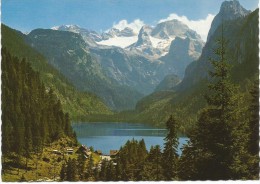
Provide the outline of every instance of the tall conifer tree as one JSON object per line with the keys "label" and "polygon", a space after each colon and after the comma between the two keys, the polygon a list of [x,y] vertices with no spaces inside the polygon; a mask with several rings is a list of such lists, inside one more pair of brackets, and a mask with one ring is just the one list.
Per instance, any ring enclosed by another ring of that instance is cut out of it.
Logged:
{"label": "tall conifer tree", "polygon": [[[221,38],[217,42],[218,47],[214,50],[215,56],[211,61],[213,69],[210,73],[211,79],[210,83],[208,87],[210,92],[206,97],[208,105],[200,114],[195,130],[192,133],[190,137],[191,145],[187,147],[182,158],[190,159],[193,155],[193,168],[189,170],[192,171],[187,177],[192,177],[189,179],[198,180],[221,180],[236,179],[243,178],[239,175],[246,175],[248,171],[244,171],[244,166],[240,165],[242,157],[247,159],[247,153],[244,152],[244,144],[246,140],[238,139],[245,135],[244,128],[244,122],[239,121],[239,97],[237,94],[237,87],[233,85],[230,79],[230,66],[227,57],[226,48],[227,44],[223,34],[223,24]],[[181,159],[182,163],[189,163],[186,159]]]}
{"label": "tall conifer tree", "polygon": [[163,164],[164,174],[165,180],[172,180],[177,179],[177,164],[178,156],[177,152],[178,144],[177,130],[176,121],[173,116],[170,116],[170,117],[166,123],[166,127],[168,131],[168,133],[164,140],[165,140],[163,154]]}

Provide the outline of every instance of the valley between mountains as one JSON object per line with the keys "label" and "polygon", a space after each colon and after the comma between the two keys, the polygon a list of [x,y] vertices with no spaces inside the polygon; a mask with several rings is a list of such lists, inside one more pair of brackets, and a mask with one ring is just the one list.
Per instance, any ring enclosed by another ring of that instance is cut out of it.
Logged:
{"label": "valley between mountains", "polygon": [[[25,35],[2,24],[3,40],[3,46],[19,57],[25,57],[39,73],[48,88],[52,88],[64,107],[65,111],[69,113],[74,120],[103,121],[119,121],[146,122],[158,126],[164,126],[164,122],[170,114],[177,113],[181,123],[180,127],[184,132],[192,127],[193,122],[196,118],[196,113],[205,105],[203,95],[208,77],[208,71],[211,67],[208,58],[213,56],[212,50],[216,45],[215,40],[219,37],[220,31],[219,26],[223,23],[225,28],[224,32],[230,43],[228,47],[233,68],[232,75],[234,82],[240,84],[241,88],[245,88],[245,81],[249,81],[254,78],[256,72],[257,58],[253,58],[257,51],[254,45],[256,45],[257,28],[254,23],[258,20],[253,16],[257,13],[252,13],[239,5],[231,5],[224,2],[219,13],[213,20],[206,44],[198,34],[183,23],[177,20],[172,20],[159,23],[154,26],[145,25],[137,32],[128,27],[122,30],[114,28],[102,33],[98,33],[75,25],[67,25],[57,26],[50,29],[36,29]],[[248,34],[247,29],[255,31]],[[222,22],[219,15],[223,15]]]}
{"label": "valley between mountains", "polygon": [[[259,18],[259,9],[247,10],[237,0],[223,1],[211,24],[207,38],[193,30],[180,19],[162,19],[153,25],[144,24],[138,29],[127,26],[121,29],[115,26],[105,31],[96,31],[73,24],[50,26],[46,29],[37,27],[26,34],[9,26],[7,21],[1,24],[2,47],[1,51],[2,109],[2,181],[132,181],[235,180],[259,180]],[[72,2],[64,1],[63,13],[67,15],[67,5]],[[5,7],[20,6],[15,2],[8,5],[6,0]],[[98,1],[81,1],[88,5]],[[142,1],[154,7],[153,1]],[[76,2],[77,10],[82,8]],[[119,2],[110,1],[114,5]],[[43,5],[50,8],[49,4]],[[46,22],[51,20],[46,17]]]}

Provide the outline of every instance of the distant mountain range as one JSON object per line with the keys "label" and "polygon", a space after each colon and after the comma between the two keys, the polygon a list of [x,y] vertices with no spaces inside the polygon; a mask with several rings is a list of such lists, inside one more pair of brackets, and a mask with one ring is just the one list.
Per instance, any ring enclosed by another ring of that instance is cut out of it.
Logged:
{"label": "distant mountain range", "polygon": [[56,26],[51,29],[55,30],[68,31],[80,34],[87,43],[91,46],[103,45],[110,46],[116,46],[124,49],[130,51],[134,51],[154,59],[157,59],[167,54],[169,50],[171,43],[176,38],[180,38],[184,39],[188,38],[196,40],[203,46],[204,44],[199,35],[194,31],[188,28],[188,26],[177,20],[170,20],[168,21],[162,22],[153,27],[148,25],[144,25],[139,31],[139,33],[135,33],[133,29],[127,27],[121,30],[114,28],[100,34],[94,31],[87,30],[76,25],[66,25]]}
{"label": "distant mountain range", "polygon": [[[6,31],[4,37],[5,45],[12,43],[9,47],[13,49],[12,53],[19,53],[24,44],[27,51],[20,52],[20,56],[26,57],[25,53],[36,53],[33,58],[41,57],[45,65],[50,65],[52,72],[47,72],[43,74],[49,86],[51,86],[51,81],[56,81],[54,86],[63,102],[67,104],[67,111],[72,109],[75,116],[78,111],[82,115],[85,111],[76,105],[76,101],[82,99],[87,102],[81,106],[87,107],[96,102],[107,115],[111,113],[104,104],[116,111],[130,110],[135,108],[139,115],[134,118],[144,122],[148,121],[160,125],[173,111],[182,113],[183,119],[191,116],[203,106],[203,101],[201,95],[202,91],[205,87],[205,82],[208,78],[208,71],[211,67],[208,59],[215,56],[212,50],[216,45],[216,40],[220,35],[220,25],[224,23],[224,35],[229,40],[228,51],[233,66],[232,73],[233,80],[240,83],[246,79],[250,80],[257,73],[258,55],[258,33],[256,15],[258,11],[252,13],[241,6],[237,0],[224,2],[213,21],[205,44],[197,33],[178,20],[172,20],[159,23],[154,26],[145,25],[137,32],[128,27],[122,30],[114,28],[102,33],[95,32],[75,25],[63,25],[54,27],[50,29],[35,29],[26,35],[16,31]],[[21,44],[15,44],[13,33],[17,34]],[[66,84],[69,88],[69,100],[65,98]],[[72,91],[76,92],[81,98],[73,99]],[[37,67],[38,72],[41,65],[39,60]],[[92,111],[98,108],[93,104]],[[99,96],[92,99],[93,94]],[[66,79],[66,82],[58,82]],[[85,114],[93,114],[93,111]],[[194,109],[191,104],[196,105]]]}
{"label": "distant mountain range", "polygon": [[[100,34],[96,32],[85,29],[75,25],[65,25],[53,27],[52,30],[34,30],[28,35],[30,38],[29,43],[49,59],[50,63],[61,71],[71,81],[81,90],[93,92],[102,98],[112,108],[118,110],[134,109],[136,103],[142,96],[153,92],[157,85],[163,80],[165,76],[173,74],[183,78],[185,69],[188,64],[199,57],[204,44],[199,35],[194,31],[188,28],[188,26],[177,20],[170,21],[162,22],[153,27],[145,25],[140,29],[139,33],[135,33],[132,29],[127,27],[122,30],[113,28]],[[62,45],[61,49],[49,48],[54,47],[58,45]],[[65,34],[64,31],[77,34]],[[49,35],[42,38],[41,34]],[[129,96],[129,90],[133,95]],[[128,102],[121,104],[122,101]],[[180,49],[182,55],[180,58]],[[117,94],[120,90],[120,95]],[[70,42],[64,40],[71,40]]]}
{"label": "distant mountain range", "polygon": [[125,109],[134,107],[136,101],[142,97],[142,94],[131,88],[125,85],[121,85],[116,81],[112,78],[108,77],[106,73],[103,69],[101,63],[96,59],[92,57],[89,50],[89,46],[84,40],[81,35],[74,33],[66,31],[57,31],[49,29],[36,29],[29,33],[26,37],[26,41],[31,47],[35,48],[39,52],[46,57],[48,62],[59,71],[70,81],[75,85],[78,90],[91,92],[102,98],[108,106],[109,105],[112,109]]}
{"label": "distant mountain range", "polygon": [[[238,94],[240,93],[244,95],[248,93],[248,86],[258,79],[259,73],[258,69],[259,61],[258,37],[259,33],[258,26],[258,19],[259,9],[252,12],[246,10],[236,1],[226,1],[223,3],[219,12],[212,23],[211,30],[208,36],[208,40],[202,50],[201,56],[196,60],[192,62],[187,66],[183,80],[176,85],[176,80],[173,81],[171,86],[166,82],[172,80],[169,76],[158,87],[164,90],[154,92],[140,100],[137,104],[135,118],[132,114],[132,121],[147,122],[154,124],[158,126],[163,126],[164,123],[171,114],[177,114],[180,123],[179,125],[180,129],[186,130],[192,127],[197,118],[196,115],[201,108],[205,107],[206,103],[203,96],[207,90],[207,84],[210,79],[208,73],[212,68],[209,58],[215,58],[214,50],[212,49],[216,48],[216,40],[221,37],[222,27],[223,22],[223,30],[224,38],[228,41],[226,53],[227,51],[228,61],[232,65],[231,76],[232,81],[240,86]],[[221,22],[217,21],[222,16]]]}

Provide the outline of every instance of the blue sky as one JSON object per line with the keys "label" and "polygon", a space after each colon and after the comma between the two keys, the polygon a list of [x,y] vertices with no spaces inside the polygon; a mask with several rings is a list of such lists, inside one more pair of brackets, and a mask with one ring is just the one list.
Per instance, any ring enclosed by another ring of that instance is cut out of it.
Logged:
{"label": "blue sky", "polygon": [[[2,0],[2,22],[11,27],[24,32],[28,32],[36,28],[50,28],[58,25],[75,24],[85,28],[91,29],[96,31],[107,30],[122,20],[126,20],[129,23],[137,19],[146,24],[153,25],[162,19],[166,19],[169,15],[174,13],[179,16],[185,16],[190,20],[206,19],[209,14],[216,15],[218,12],[221,4],[224,0]],[[247,9],[253,10],[257,8],[258,4],[258,0],[240,0],[240,3]]]}

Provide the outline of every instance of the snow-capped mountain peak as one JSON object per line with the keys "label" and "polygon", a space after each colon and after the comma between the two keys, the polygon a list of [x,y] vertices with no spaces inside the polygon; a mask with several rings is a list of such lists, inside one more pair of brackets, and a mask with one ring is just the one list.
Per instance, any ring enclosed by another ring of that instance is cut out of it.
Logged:
{"label": "snow-capped mountain peak", "polygon": [[131,27],[126,27],[123,29],[112,28],[100,34],[94,31],[92,31],[82,28],[77,25],[65,25],[53,27],[54,30],[69,31],[80,34],[87,43],[91,46],[95,46],[101,45],[121,47],[129,51],[133,51],[135,52],[155,59],[165,55],[169,52],[169,49],[172,41],[177,37],[184,38],[182,39],[189,38],[197,40],[201,40],[200,36],[194,31],[188,28],[188,26],[177,20],[173,19],[168,21],[158,23],[158,24],[153,27],[149,25],[144,25],[137,34]]}
{"label": "snow-capped mountain peak", "polygon": [[102,38],[97,32],[83,28],[77,25],[60,25],[62,26],[58,26],[52,27],[53,30],[66,31],[72,32],[80,34],[87,44],[91,46],[95,46],[97,45],[96,42],[102,40]]}
{"label": "snow-capped mountain peak", "polygon": [[147,25],[143,26],[139,32],[138,38],[137,42],[136,42],[128,47],[126,48],[129,50],[138,52],[154,58],[158,58],[167,54],[172,41],[177,37],[182,38],[184,39],[188,37],[188,38],[198,40],[202,42],[201,37],[194,31],[188,28],[188,26],[177,20],[172,20],[168,21],[162,22],[158,24],[153,28],[152,27]]}
{"label": "snow-capped mountain peak", "polygon": [[82,29],[77,25],[63,25],[59,26],[55,26],[50,29],[56,30],[69,31],[73,32],[77,32],[77,30]]}

